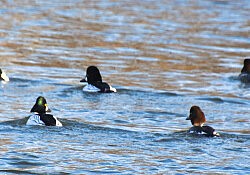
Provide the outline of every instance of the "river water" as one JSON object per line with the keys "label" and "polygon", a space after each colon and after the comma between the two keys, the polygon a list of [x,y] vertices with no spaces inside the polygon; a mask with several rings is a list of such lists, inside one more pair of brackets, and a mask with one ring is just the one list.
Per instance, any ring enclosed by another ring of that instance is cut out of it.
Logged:
{"label": "river water", "polygon": [[[250,174],[250,122],[249,115],[250,85],[242,83],[237,79],[244,59],[250,56],[250,1],[246,0],[235,1],[219,0],[183,0],[135,1],[131,0],[117,1],[105,1],[57,0],[53,1],[41,0],[8,0],[0,2],[0,67],[5,70],[10,78],[10,83],[1,83],[0,94],[0,174],[173,174]],[[24,122],[36,99],[40,95],[45,97],[52,112],[63,123],[63,127],[47,127],[25,126]],[[190,121],[185,120],[192,105],[200,105],[206,116],[208,125],[214,127],[221,135],[220,139],[189,136],[186,132],[191,126]],[[87,93],[82,92],[83,85],[79,82],[85,75],[86,68],[91,65],[98,66],[103,76],[103,80],[109,83],[119,91],[111,94]]]}

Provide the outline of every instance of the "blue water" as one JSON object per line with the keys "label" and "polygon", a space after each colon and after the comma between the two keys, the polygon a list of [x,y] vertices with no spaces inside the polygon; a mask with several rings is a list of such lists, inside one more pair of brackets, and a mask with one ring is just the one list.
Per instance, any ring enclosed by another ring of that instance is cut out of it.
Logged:
{"label": "blue water", "polygon": [[[79,1],[28,1],[9,1],[1,2],[0,14],[0,54],[1,68],[5,70],[10,78],[10,82],[0,84],[0,174],[224,174],[250,174],[249,160],[250,154],[250,130],[249,109],[250,101],[249,84],[241,83],[237,78],[241,70],[243,61],[250,54],[249,25],[250,19],[249,15],[250,4],[247,0],[236,2],[207,0],[199,1],[120,1],[95,1],[91,2]],[[63,127],[26,126],[25,122],[36,99],[40,95],[45,97],[52,112],[62,123]],[[190,121],[185,120],[192,105],[200,105],[206,116],[208,125],[213,127],[221,134],[221,138],[211,138],[192,136],[186,132],[191,126]],[[119,91],[111,94],[87,93],[82,91],[83,84],[79,82],[85,75],[86,68],[90,65],[98,66],[103,76],[103,80],[109,83]]]}

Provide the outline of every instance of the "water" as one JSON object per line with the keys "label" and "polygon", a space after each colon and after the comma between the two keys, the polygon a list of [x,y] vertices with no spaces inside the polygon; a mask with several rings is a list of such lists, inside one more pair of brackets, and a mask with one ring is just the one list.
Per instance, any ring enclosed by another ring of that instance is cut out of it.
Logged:
{"label": "water", "polygon": [[[249,159],[250,138],[249,101],[250,97],[249,86],[238,81],[237,77],[241,69],[244,58],[250,55],[249,23],[250,2],[246,0],[238,1],[211,0],[189,1],[182,0],[160,1],[68,1],[21,1],[9,0],[0,3],[0,54],[1,66],[7,73],[11,80],[8,84],[1,84],[0,117],[0,174],[7,174],[250,174]],[[53,115],[57,116],[64,126],[63,128],[49,127],[25,126],[25,120],[38,95],[45,96]],[[203,138],[190,136],[185,133],[192,124],[185,120],[192,105],[199,105],[203,110],[207,118],[207,124],[212,126],[221,134],[221,138]],[[119,91],[115,94],[95,94],[82,92],[83,85],[79,83],[89,65],[95,65],[99,67],[105,81],[110,83]]]}

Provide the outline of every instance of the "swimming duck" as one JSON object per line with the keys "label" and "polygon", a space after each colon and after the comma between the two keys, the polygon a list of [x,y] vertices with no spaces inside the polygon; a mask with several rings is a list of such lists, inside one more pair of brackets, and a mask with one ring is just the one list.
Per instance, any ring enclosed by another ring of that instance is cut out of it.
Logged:
{"label": "swimming duck", "polygon": [[220,136],[219,133],[215,132],[215,131],[212,127],[208,126],[203,126],[206,121],[206,120],[205,116],[203,112],[200,108],[199,106],[192,106],[190,109],[190,113],[189,117],[186,118],[186,120],[191,120],[193,127],[190,128],[188,132],[194,134],[199,134],[204,135],[209,137]]}
{"label": "swimming duck", "polygon": [[0,70],[0,80],[5,81],[3,82],[8,82],[9,80],[9,79],[5,72],[1,69]]}
{"label": "swimming duck", "polygon": [[116,89],[112,87],[107,83],[106,82],[102,82],[102,77],[99,70],[96,66],[89,66],[87,69],[86,73],[86,77],[79,82],[85,82],[89,83],[87,85],[83,87],[83,91],[90,92],[101,92],[105,93],[116,92]]}
{"label": "swimming duck", "polygon": [[30,115],[28,120],[26,124],[27,125],[32,125],[49,126],[62,126],[61,122],[57,120],[57,118],[50,114],[46,114],[46,112],[51,112],[51,110],[49,109],[45,98],[41,96],[39,96],[36,100],[36,102],[34,106],[32,108],[30,112],[34,113]]}
{"label": "swimming duck", "polygon": [[242,82],[246,83],[249,83],[250,81],[250,59],[248,58],[246,59],[244,59],[244,63],[243,67],[241,71],[241,75],[240,73],[239,78]]}

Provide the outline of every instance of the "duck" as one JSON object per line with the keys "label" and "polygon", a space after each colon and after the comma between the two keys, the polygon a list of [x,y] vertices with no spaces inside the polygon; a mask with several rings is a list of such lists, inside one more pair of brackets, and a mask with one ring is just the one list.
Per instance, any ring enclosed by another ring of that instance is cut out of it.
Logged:
{"label": "duck", "polygon": [[106,93],[117,92],[117,90],[107,83],[102,81],[102,77],[99,70],[96,66],[89,66],[87,69],[85,78],[79,81],[82,82],[87,82],[87,85],[83,87],[83,89],[82,90],[86,92],[97,92]]}
{"label": "duck", "polygon": [[4,82],[8,82],[9,80],[9,78],[4,71],[0,68],[0,80]]}
{"label": "duck", "polygon": [[244,58],[243,69],[242,67],[241,72],[239,76],[239,80],[244,83],[250,83],[250,58],[246,58],[245,60]]}
{"label": "duck", "polygon": [[205,116],[203,112],[199,106],[192,106],[190,109],[190,113],[186,120],[191,120],[193,127],[191,127],[188,131],[188,133],[193,134],[200,135],[204,135],[208,137],[219,137],[220,135],[219,133],[215,132],[215,129],[209,126],[204,126],[206,120]]}
{"label": "duck", "polygon": [[46,112],[51,112],[51,111],[48,107],[46,99],[42,96],[39,96],[36,100],[36,102],[30,111],[32,113],[29,117],[26,123],[26,125],[31,125],[48,126],[62,126],[62,123],[54,116],[50,114],[46,114]]}

